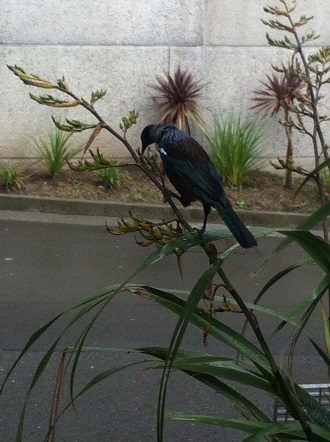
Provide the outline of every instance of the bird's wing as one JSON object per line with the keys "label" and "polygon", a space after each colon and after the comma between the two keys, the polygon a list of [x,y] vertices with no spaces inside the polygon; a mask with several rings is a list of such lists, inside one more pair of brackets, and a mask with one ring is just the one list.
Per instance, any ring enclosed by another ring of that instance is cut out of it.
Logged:
{"label": "bird's wing", "polygon": [[[176,141],[171,143],[167,143],[163,146],[167,154],[171,157],[177,159],[188,160],[188,159],[204,166],[211,162],[209,155],[207,153],[198,142],[190,137],[186,137],[183,141]],[[162,147],[162,144],[160,143],[159,147]]]}
{"label": "bird's wing", "polygon": [[163,152],[160,147],[160,153],[166,169],[175,174],[189,181],[199,195],[200,198],[206,202],[222,202],[224,197],[228,201],[224,194],[223,184],[216,170],[209,157],[202,147],[191,138],[188,142],[176,143],[172,145],[167,145]]}

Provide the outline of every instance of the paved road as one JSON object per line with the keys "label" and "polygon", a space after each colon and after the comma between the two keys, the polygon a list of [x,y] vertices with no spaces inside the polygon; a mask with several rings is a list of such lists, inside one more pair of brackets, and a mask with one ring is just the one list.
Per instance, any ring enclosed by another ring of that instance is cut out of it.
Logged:
{"label": "paved road", "polygon": [[[66,224],[60,216],[52,223],[0,219],[0,378],[4,376],[31,334],[51,318],[77,301],[103,287],[122,281],[151,251],[137,246],[133,236],[119,237],[108,235],[100,224],[90,225],[73,218]],[[117,375],[94,389],[78,401],[76,410],[70,410],[63,418],[58,428],[57,441],[84,442],[94,441],[149,442],[155,441],[155,416],[148,406],[156,404],[159,373],[155,370],[146,370],[143,365],[126,370],[125,375]],[[86,344],[90,346],[128,348],[164,345],[168,343],[177,317],[157,306],[131,294],[122,294],[111,303],[91,332]],[[250,274],[279,242],[279,237],[263,238],[256,250],[240,250],[224,265],[227,273],[245,299],[252,300],[266,281],[277,271],[305,257],[299,247],[291,247],[270,262],[256,278],[251,279]],[[0,403],[0,441],[14,442],[19,413],[34,369],[65,323],[61,323],[53,328],[28,352],[9,382]],[[29,400],[25,441],[41,442],[46,433],[50,399],[61,350],[74,342],[86,320],[64,338]],[[169,391],[169,407],[186,412],[233,415],[233,411],[223,399],[191,379],[176,373]],[[207,268],[207,260],[201,251],[197,249],[183,256],[184,277],[181,281],[174,257],[158,263],[151,269],[138,276],[135,281],[162,287],[188,289],[192,287],[201,271]],[[294,271],[294,278],[286,278],[270,291],[265,302],[268,306],[287,312],[309,293],[322,275],[313,267]],[[195,425],[169,421],[166,427],[166,441],[238,441],[240,436],[216,427]],[[133,354],[101,352],[83,355],[78,370],[77,384],[80,386],[98,372],[118,363],[131,362],[137,358]],[[297,346],[297,381],[304,382],[324,382],[326,372],[305,341]],[[283,331],[273,344],[274,351],[284,363],[287,341],[293,331]],[[204,350],[200,331],[190,328],[184,342],[184,347]],[[208,352],[223,355],[232,354],[224,347],[210,338]],[[224,314],[220,319],[239,328],[242,321],[240,315]],[[317,314],[310,325],[314,335],[322,343],[322,334],[319,327],[319,318]],[[261,325],[267,333],[275,322],[260,317]],[[258,397],[267,410],[271,412],[272,403],[269,399]]]}

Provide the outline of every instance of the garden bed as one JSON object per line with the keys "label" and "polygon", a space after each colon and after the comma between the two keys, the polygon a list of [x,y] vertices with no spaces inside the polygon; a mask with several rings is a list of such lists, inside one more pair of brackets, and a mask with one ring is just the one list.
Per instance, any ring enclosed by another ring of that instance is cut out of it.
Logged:
{"label": "garden bed", "polygon": [[[121,181],[111,188],[107,188],[93,173],[81,173],[68,170],[63,170],[55,180],[45,173],[37,172],[26,174],[20,188],[11,188],[1,187],[1,193],[36,196],[42,196],[60,198],[70,198],[99,201],[127,202],[157,204],[162,203],[162,197],[159,191],[137,167],[130,167],[125,170],[124,176]],[[249,210],[304,213],[310,213],[319,206],[319,199],[313,182],[306,184],[295,200],[294,194],[301,181],[297,178],[294,189],[283,189],[283,180],[280,175],[259,171],[251,176],[251,180],[239,189],[226,186],[226,191],[234,207]]]}

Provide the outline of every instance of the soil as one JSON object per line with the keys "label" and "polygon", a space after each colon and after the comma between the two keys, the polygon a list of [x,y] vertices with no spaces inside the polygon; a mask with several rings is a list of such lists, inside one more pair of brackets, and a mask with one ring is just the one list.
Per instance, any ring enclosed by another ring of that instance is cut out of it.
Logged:
{"label": "soil", "polygon": [[[148,203],[162,204],[162,197],[157,187],[140,171],[135,167],[125,170],[123,178],[113,188],[107,188],[93,173],[81,173],[70,170],[63,170],[55,180],[45,173],[36,172],[25,175],[20,187],[7,188],[3,185],[0,190],[2,193],[17,194],[63,198],[70,198],[101,201]],[[283,189],[283,179],[280,175],[258,171],[251,176],[249,181],[240,188],[226,187],[226,192],[234,207],[249,210],[291,212],[310,213],[319,207],[319,200],[314,184],[310,183],[304,186],[295,200],[294,194],[301,181],[296,178],[294,189]]]}

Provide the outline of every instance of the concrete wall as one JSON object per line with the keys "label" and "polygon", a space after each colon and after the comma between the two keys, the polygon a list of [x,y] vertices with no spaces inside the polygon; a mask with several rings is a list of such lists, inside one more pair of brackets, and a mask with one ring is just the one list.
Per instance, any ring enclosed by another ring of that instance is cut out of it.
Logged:
{"label": "concrete wall", "polygon": [[[98,112],[117,129],[121,118],[134,108],[139,111],[140,117],[137,125],[129,134],[130,142],[139,147],[139,133],[145,125],[157,121],[158,117],[152,97],[154,93],[147,85],[155,82],[155,76],[166,70],[173,71],[178,64],[197,74],[207,85],[204,90],[202,102],[206,109],[205,116],[209,122],[212,113],[221,111],[232,111],[236,114],[246,115],[251,114],[250,108],[254,90],[259,87],[258,80],[264,80],[266,74],[271,72],[270,66],[287,59],[291,55],[286,51],[268,46],[265,37],[266,30],[276,35],[261,23],[260,18],[269,18],[262,10],[266,4],[280,5],[279,0],[179,0],[34,0],[24,1],[0,0],[0,73],[1,83],[0,138],[0,158],[23,156],[32,156],[31,139],[52,129],[51,115],[80,119],[91,122],[93,117],[78,109],[56,111],[36,104],[29,99],[28,93],[39,93],[36,89],[25,86],[7,69],[5,64],[17,64],[27,71],[55,81],[64,75],[77,95],[89,98],[91,91],[101,88],[107,89],[107,95],[97,106]],[[313,2],[306,0],[298,0],[297,17],[303,14],[316,16],[309,26],[322,36],[316,43],[321,46],[330,44],[330,5],[328,0]],[[265,139],[263,150],[266,157],[272,158],[285,153],[285,139],[283,130],[275,119],[265,119]],[[127,151],[105,133],[98,140],[97,145],[118,156],[124,157]],[[296,139],[296,155],[301,158],[311,156],[308,139]]]}

